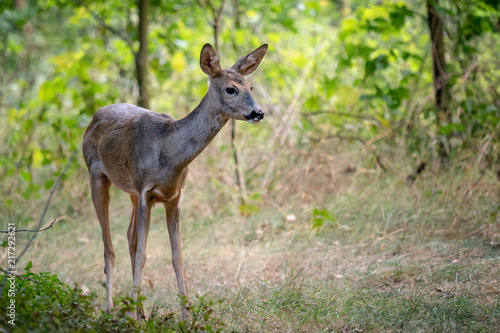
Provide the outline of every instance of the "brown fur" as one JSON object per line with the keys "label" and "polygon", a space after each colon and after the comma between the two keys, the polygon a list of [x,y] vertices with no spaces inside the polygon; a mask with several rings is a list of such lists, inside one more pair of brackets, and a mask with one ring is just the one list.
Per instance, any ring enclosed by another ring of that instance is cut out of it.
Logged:
{"label": "brown fur", "polygon": [[[139,290],[141,274],[146,260],[146,244],[149,227],[151,206],[156,202],[164,203],[167,214],[167,223],[172,251],[172,260],[177,279],[180,296],[187,296],[180,246],[179,223],[179,204],[181,193],[188,171],[188,166],[207,146],[230,118],[249,121],[256,112],[263,116],[261,109],[251,96],[251,87],[244,77],[255,70],[267,51],[267,45],[263,45],[248,55],[242,58],[229,70],[221,70],[218,57],[211,45],[206,44],[201,51],[200,66],[210,79],[209,90],[198,106],[184,118],[177,121],[165,114],[160,114],[129,104],[117,104],[104,107],[96,112],[84,135],[82,150],[89,172],[92,198],[101,227],[104,245],[105,269],[107,280],[106,312],[113,307],[112,295],[114,255],[109,228],[108,206],[109,202],[109,186],[113,184],[130,194],[133,208],[128,233],[129,247],[133,276],[133,286],[130,296],[136,301]],[[188,313],[185,305],[182,301],[182,318],[186,318]],[[228,94],[226,88],[236,89],[236,93]],[[138,320],[141,313],[137,313]]]}

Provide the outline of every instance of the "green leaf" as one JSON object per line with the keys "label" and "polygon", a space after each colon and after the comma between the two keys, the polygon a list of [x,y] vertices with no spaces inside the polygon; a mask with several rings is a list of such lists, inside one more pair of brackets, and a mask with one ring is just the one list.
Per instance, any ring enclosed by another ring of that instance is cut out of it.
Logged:
{"label": "green leaf", "polygon": [[378,57],[373,60],[368,60],[365,64],[365,79],[371,76],[377,70],[383,69],[387,68],[389,64],[389,60],[387,55],[379,55]]}
{"label": "green leaf", "polygon": [[262,198],[261,193],[257,192],[256,192],[251,195],[249,195],[249,199],[252,200],[257,201],[261,201]]}
{"label": "green leaf", "polygon": [[326,223],[333,222],[337,219],[325,209],[322,210],[314,208],[312,214],[313,212],[312,227],[314,229],[318,229],[324,226]]}
{"label": "green leaf", "polygon": [[323,226],[323,222],[324,220],[320,218],[314,218],[312,221],[312,228],[314,229],[321,228]]}
{"label": "green leaf", "polygon": [[54,186],[55,180],[49,180],[45,182],[44,186],[46,190],[52,188],[53,184]]}
{"label": "green leaf", "polygon": [[441,194],[443,193],[442,190],[424,190],[423,193],[424,195],[429,196],[435,195],[437,194]]}
{"label": "green leaf", "polygon": [[359,21],[353,18],[348,18],[350,19],[344,19],[342,22],[341,31],[339,34],[339,39],[342,40],[358,31],[359,27]]}
{"label": "green leaf", "polygon": [[457,132],[464,132],[465,130],[465,126],[462,124],[449,123],[445,125],[440,127],[440,133],[444,135],[448,135],[451,134],[456,131]]}
{"label": "green leaf", "polygon": [[375,71],[377,67],[376,68],[376,63],[373,61],[368,60],[365,64],[365,79],[371,76]]}
{"label": "green leaf", "polygon": [[407,88],[402,87],[398,87],[398,88],[390,90],[389,93],[393,98],[401,100],[402,99],[407,98],[410,96],[409,91]]}
{"label": "green leaf", "polygon": [[26,133],[30,132],[33,127],[34,123],[32,119],[27,119],[25,122],[24,126],[24,130]]}
{"label": "green leaf", "polygon": [[27,181],[25,182],[30,183],[32,179],[32,176],[30,172],[25,170],[21,170],[23,171],[20,171],[20,175],[24,181]]}
{"label": "green leaf", "polygon": [[43,83],[39,91],[39,99],[43,102],[48,102],[53,100],[54,99],[56,95],[56,91],[51,81],[46,81],[48,82]]}
{"label": "green leaf", "polygon": [[293,18],[286,16],[284,17],[283,17],[278,21],[281,25],[285,27],[294,33],[297,33],[298,31],[295,26],[295,21]]}
{"label": "green leaf", "polygon": [[26,266],[25,270],[26,272],[30,272],[30,270],[33,266],[32,261],[29,261]]}

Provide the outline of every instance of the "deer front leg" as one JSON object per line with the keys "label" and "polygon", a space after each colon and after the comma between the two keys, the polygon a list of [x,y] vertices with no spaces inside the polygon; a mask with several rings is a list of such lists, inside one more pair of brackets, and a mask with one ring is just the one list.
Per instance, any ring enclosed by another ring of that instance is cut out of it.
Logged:
{"label": "deer front leg", "polygon": [[[130,296],[134,302],[137,302],[137,296],[140,291],[140,286],[142,271],[146,261],[146,245],[150,223],[151,199],[148,194],[142,193],[138,201],[137,210],[137,247],[133,272],[133,285]],[[137,320],[141,320],[142,318],[140,311],[137,311]]]}
{"label": "deer front leg", "polygon": [[102,231],[102,237],[104,245],[104,252],[105,266],[104,271],[106,275],[106,293],[105,310],[108,314],[113,307],[112,289],[113,291],[113,272],[115,257],[114,250],[112,244],[109,226],[109,215],[108,211],[109,203],[109,193],[110,181],[104,174],[90,174],[90,175],[91,193],[92,199],[96,212]]}
{"label": "deer front leg", "polygon": [[177,200],[175,204],[169,207],[166,206],[167,216],[167,224],[171,246],[172,254],[172,263],[176,276],[180,297],[181,295],[181,311],[182,319],[184,320],[188,319],[189,315],[187,308],[187,298],[186,283],[184,273],[181,251],[181,245],[179,227],[180,212],[179,207],[179,200]]}
{"label": "deer front leg", "polygon": [[[133,277],[135,273],[135,262],[137,250],[137,219],[138,197],[131,194],[130,198],[133,206],[131,218],[127,234],[129,249],[130,258],[131,262],[132,276]],[[127,314],[131,317],[136,317],[135,312],[131,312]],[[137,310],[141,313],[143,313],[143,307],[141,307]]]}

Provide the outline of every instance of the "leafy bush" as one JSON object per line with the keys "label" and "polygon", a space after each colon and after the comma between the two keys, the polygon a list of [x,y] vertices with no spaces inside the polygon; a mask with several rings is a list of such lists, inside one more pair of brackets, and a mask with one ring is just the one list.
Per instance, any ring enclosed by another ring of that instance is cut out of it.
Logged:
{"label": "leafy bush", "polygon": [[[15,304],[16,308],[15,327],[11,332],[52,332],[57,331],[62,332],[91,331],[98,313],[95,303],[95,294],[83,295],[82,289],[72,288],[60,281],[56,274],[45,272],[37,274],[30,272],[33,263],[29,262],[25,269],[25,273],[19,275],[16,280]],[[6,309],[11,299],[8,295],[9,288],[4,286],[0,303],[1,309]],[[11,324],[7,322],[10,318],[1,315],[0,322],[1,326],[12,328]]]}
{"label": "leafy bush", "polygon": [[[14,298],[9,295],[10,288],[5,275],[0,304],[1,309],[7,309],[11,299],[15,299],[15,327],[10,322],[11,318],[4,316],[0,316],[0,326],[9,329],[13,332],[125,332],[145,331],[150,332],[173,332],[177,331],[188,332],[219,332],[225,326],[221,320],[215,316],[214,302],[198,296],[195,303],[190,309],[191,318],[187,321],[175,321],[173,312],[167,311],[161,311],[156,305],[152,310],[147,320],[139,322],[125,314],[134,309],[136,305],[129,297],[118,298],[117,306],[113,314],[107,314],[102,310],[100,301],[94,292],[87,295],[76,285],[72,288],[58,279],[58,275],[44,272],[38,274],[30,272],[32,265],[30,260],[25,269],[25,273],[16,276],[15,294]],[[137,304],[141,305],[145,297],[140,297]]]}

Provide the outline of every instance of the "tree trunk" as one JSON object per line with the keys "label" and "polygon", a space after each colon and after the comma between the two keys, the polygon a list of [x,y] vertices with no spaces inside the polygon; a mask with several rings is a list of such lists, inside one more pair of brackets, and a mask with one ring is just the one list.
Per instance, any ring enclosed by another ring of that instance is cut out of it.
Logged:
{"label": "tree trunk", "polygon": [[[239,153],[236,144],[236,123],[234,119],[231,119],[231,148],[233,152],[235,179],[236,184],[241,190],[244,196],[246,191],[246,190],[243,172],[241,165],[239,161]],[[222,0],[221,6],[217,9],[211,1],[207,1],[207,6],[211,9],[213,17],[213,30],[215,49],[219,53],[219,35],[222,22],[222,17],[224,13],[226,2],[228,0]],[[236,6],[235,9],[237,12],[239,5],[238,0],[234,0],[232,4]]]}
{"label": "tree trunk", "polygon": [[147,62],[148,44],[148,22],[149,0],[138,0],[139,18],[139,24],[138,28],[139,36],[139,50],[135,55],[136,69],[136,73],[139,91],[138,104],[141,107],[149,109],[149,97],[147,80],[148,74]]}
{"label": "tree trunk", "polygon": [[[443,33],[443,24],[440,16],[434,5],[438,5],[440,0],[427,0],[428,18],[428,23],[431,40],[433,66],[434,88],[435,98],[437,124],[439,128],[443,122],[451,122],[451,116],[449,108],[450,103],[449,78],[446,72],[445,47]],[[448,159],[448,155],[445,142],[440,142],[439,149],[439,154],[443,161]]]}

